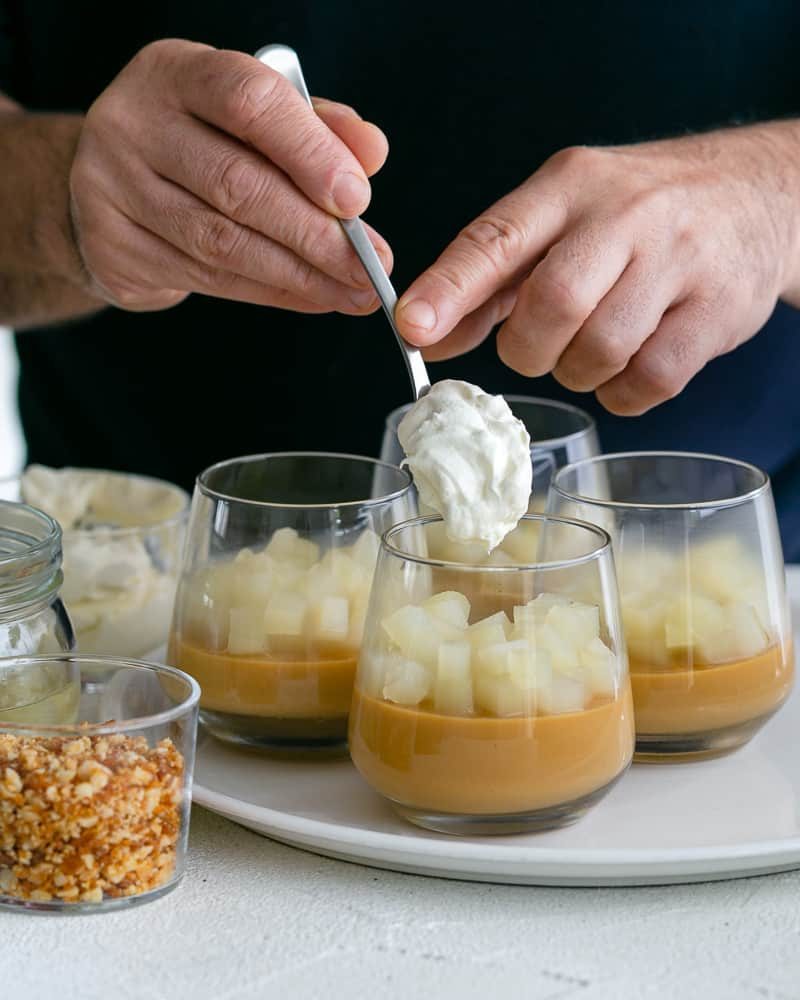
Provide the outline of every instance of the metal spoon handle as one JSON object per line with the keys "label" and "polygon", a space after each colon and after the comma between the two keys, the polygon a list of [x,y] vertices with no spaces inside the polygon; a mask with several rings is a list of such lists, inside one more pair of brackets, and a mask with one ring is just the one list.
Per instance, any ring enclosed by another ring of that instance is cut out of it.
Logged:
{"label": "metal spoon handle", "polygon": [[[397,328],[394,317],[397,295],[360,218],[356,218],[339,221],[356,254],[359,258],[376,292],[402,352],[412,385],[415,400],[419,398],[430,389],[430,381],[420,350],[404,340]],[[311,98],[305,82],[297,53],[286,45],[269,45],[258,50],[256,58],[285,77],[311,106]]]}

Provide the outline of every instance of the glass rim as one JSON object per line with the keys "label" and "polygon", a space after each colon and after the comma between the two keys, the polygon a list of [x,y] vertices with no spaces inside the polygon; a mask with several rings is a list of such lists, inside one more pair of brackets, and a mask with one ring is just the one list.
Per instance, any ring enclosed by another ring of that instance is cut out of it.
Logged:
{"label": "glass rim", "polygon": [[576,518],[538,513],[526,513],[520,520],[519,525],[524,521],[550,522],[580,528],[600,539],[601,544],[587,553],[566,559],[506,565],[491,565],[475,563],[463,563],[415,555],[404,551],[390,542],[394,534],[406,529],[418,527],[434,523],[443,523],[443,519],[440,515],[428,516],[419,516],[400,522],[386,530],[381,537],[381,547],[390,554],[407,561],[436,568],[454,569],[471,572],[495,572],[500,573],[564,569],[584,564],[600,558],[606,553],[612,554],[612,541],[609,533],[599,526]]}
{"label": "glass rim", "polygon": [[[179,485],[157,477],[136,473],[127,473],[114,470],[69,466],[70,471],[111,476],[124,479],[136,479],[160,485],[175,491],[182,499],[181,509],[165,518],[140,525],[118,526],[98,526],[61,529],[62,537],[90,537],[95,534],[103,533],[106,537],[123,538],[132,535],[139,535],[150,530],[160,530],[176,526],[188,517],[191,501],[191,495]],[[25,470],[21,472],[0,478],[0,489],[11,483],[20,483]],[[42,510],[29,504],[25,504],[35,510]],[[0,501],[13,503],[16,501]]]}
{"label": "glass rim", "polygon": [[[596,421],[588,412],[573,404],[564,401],[551,399],[544,397],[499,393],[508,402],[519,402],[572,413],[581,418],[586,424],[579,429],[557,437],[539,439],[531,442],[531,450],[534,451],[538,448],[555,449],[596,430]],[[400,419],[400,414],[408,411],[414,403],[407,403],[393,409],[385,418],[385,426],[396,432]]]}
{"label": "glass rim", "polygon": [[171,676],[188,683],[189,693],[181,702],[154,714],[106,723],[43,724],[0,721],[0,732],[25,733],[56,737],[62,735],[77,737],[111,735],[149,728],[175,721],[198,705],[201,693],[199,683],[187,673],[171,666],[126,657],[95,654],[68,653],[6,657],[0,659],[0,667],[25,666],[42,663],[67,663],[108,665],[149,671],[153,673]]}
{"label": "glass rim", "polygon": [[[564,499],[608,509],[646,510],[653,511],[686,511],[730,508],[750,502],[770,490],[770,476],[758,467],[746,461],[708,453],[683,451],[655,450],[651,451],[634,451],[603,454],[578,460],[557,471],[549,488]],[[741,468],[755,474],[762,482],[747,492],[714,500],[667,503],[640,503],[629,501],[606,500],[571,491],[559,484],[559,480],[566,478],[566,474],[591,464],[621,460],[658,458],[693,459]]]}
{"label": "glass rim", "polygon": [[[0,555],[0,567],[11,564],[22,559],[41,554],[54,546],[59,544],[63,536],[62,528],[56,520],[42,510],[31,505],[20,501],[0,500],[0,512],[6,507],[20,508],[33,515],[42,522],[43,526],[49,529],[45,537],[33,543],[22,551],[6,555]],[[3,527],[0,523],[0,531]]]}
{"label": "glass rim", "polygon": [[[245,504],[266,509],[281,510],[331,510],[340,508],[369,507],[390,503],[405,496],[413,487],[413,480],[407,469],[372,457],[340,452],[300,451],[259,453],[231,458],[213,464],[202,471],[196,478],[196,488],[209,499],[241,504]],[[365,463],[374,467],[389,469],[405,477],[406,483],[402,488],[375,498],[323,503],[298,504],[256,500],[236,496],[213,489],[203,480],[210,474],[227,466],[276,458],[330,458],[352,462]]]}

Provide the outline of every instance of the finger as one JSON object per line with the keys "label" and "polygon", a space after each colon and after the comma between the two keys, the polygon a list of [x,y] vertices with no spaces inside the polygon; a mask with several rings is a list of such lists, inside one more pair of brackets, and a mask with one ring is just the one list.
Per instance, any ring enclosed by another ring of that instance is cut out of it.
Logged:
{"label": "finger", "polygon": [[111,206],[105,205],[97,220],[84,219],[84,244],[101,226],[103,238],[103,266],[99,265],[96,259],[87,260],[95,285],[105,298],[120,307],[130,311],[147,311],[164,308],[185,297],[187,292],[198,292],[216,297],[307,313],[322,313],[330,310],[284,290],[260,283],[226,271],[209,267],[193,259]]}
{"label": "finger", "polygon": [[708,342],[708,310],[698,297],[685,300],[667,312],[656,330],[634,356],[624,370],[598,389],[596,395],[601,404],[612,413],[624,416],[636,416],[679,394],[695,374],[717,353],[716,341]]}
{"label": "finger", "polygon": [[295,296],[326,308],[350,314],[361,314],[375,309],[378,304],[373,288],[356,289],[343,285],[320,271],[282,245],[226,217],[177,185],[152,175],[139,177],[124,188],[125,212],[146,229],[164,239],[189,257],[215,270],[227,271],[259,283],[279,288]]}
{"label": "finger", "polygon": [[500,289],[514,283],[529,270],[561,231],[567,219],[567,203],[548,182],[535,175],[532,179],[498,202],[466,227],[444,251],[433,265],[416,280],[401,298],[396,313],[396,319],[401,332],[410,342],[423,346],[437,342],[453,330],[461,319],[478,308]]}
{"label": "finger", "polygon": [[320,207],[337,216],[348,218],[362,213],[370,201],[370,187],[364,169],[345,143],[335,135],[285,78],[253,57],[238,52],[200,49],[180,63],[177,78],[178,93],[184,107],[195,116],[240,139],[266,156],[288,175],[305,194]]}
{"label": "finger", "polygon": [[672,263],[635,256],[616,284],[600,303],[565,349],[553,370],[554,377],[567,388],[581,393],[594,390],[625,369],[629,361],[656,329],[667,311],[683,291],[685,280],[683,270]]}
{"label": "finger", "polygon": [[567,346],[625,270],[632,256],[632,244],[628,235],[606,226],[585,226],[573,231],[552,247],[522,285],[514,309],[497,334],[497,353],[506,365],[526,376],[539,376],[552,371]]}
{"label": "finger", "polygon": [[323,99],[314,98],[314,109],[326,124],[348,147],[359,160],[367,176],[371,176],[378,172],[385,162],[388,155],[389,147],[387,138],[380,128],[372,123],[364,121],[352,107]]}
{"label": "finger", "polygon": [[[369,281],[337,220],[308,199],[283,172],[242,143],[189,116],[167,116],[158,132],[138,137],[140,147],[145,148],[147,161],[156,172],[191,192],[224,215],[282,244],[315,267],[339,281],[357,287],[369,287]],[[390,248],[383,238],[370,228],[370,237],[385,267],[390,271],[393,262]],[[120,161],[124,170],[130,157]]]}
{"label": "finger", "polygon": [[480,307],[461,320],[454,330],[441,341],[423,349],[424,360],[433,362],[444,360],[464,354],[476,347],[486,339],[497,324],[503,320],[512,310],[517,296],[517,288],[502,289]]}

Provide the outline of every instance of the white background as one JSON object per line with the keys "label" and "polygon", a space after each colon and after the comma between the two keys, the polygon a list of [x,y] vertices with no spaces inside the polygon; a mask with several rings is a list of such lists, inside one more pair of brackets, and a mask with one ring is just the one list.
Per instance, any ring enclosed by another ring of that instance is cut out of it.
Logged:
{"label": "white background", "polygon": [[16,361],[10,332],[0,327],[0,478],[18,472],[23,460],[23,445],[16,410]]}

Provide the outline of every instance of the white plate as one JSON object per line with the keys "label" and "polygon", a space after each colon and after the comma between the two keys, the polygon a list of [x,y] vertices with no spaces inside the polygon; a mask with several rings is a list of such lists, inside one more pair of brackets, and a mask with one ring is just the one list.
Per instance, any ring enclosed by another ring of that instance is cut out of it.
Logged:
{"label": "white plate", "polygon": [[[453,837],[422,831],[402,821],[362,780],[349,762],[297,762],[273,760],[227,747],[208,737],[202,738],[195,775],[194,801],[273,839],[326,855],[373,866],[428,875],[493,882],[574,886],[662,884],[742,877],[800,867],[800,690],[796,689],[783,709],[746,748],[726,758],[684,765],[635,766],[606,798],[573,827],[546,833],[500,837]],[[800,566],[788,570],[795,622],[800,622]]]}

